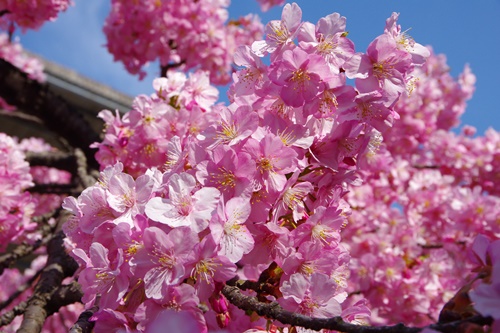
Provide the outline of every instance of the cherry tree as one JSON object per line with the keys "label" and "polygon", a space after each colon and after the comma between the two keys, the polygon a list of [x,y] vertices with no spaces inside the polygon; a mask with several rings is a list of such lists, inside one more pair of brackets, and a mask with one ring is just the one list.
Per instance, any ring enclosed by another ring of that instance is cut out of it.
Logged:
{"label": "cherry tree", "polygon": [[[52,131],[68,142],[68,151],[59,151],[37,138],[21,140],[0,133],[0,271],[2,275],[0,324],[6,332],[164,332],[247,332],[500,332],[500,200],[497,189],[500,166],[500,135],[493,130],[476,137],[474,128],[466,125],[460,135],[450,131],[459,121],[474,90],[475,77],[467,66],[457,79],[450,76],[445,57],[412,39],[399,25],[397,12],[381,23],[380,33],[363,53],[348,36],[345,16],[330,12],[316,22],[303,21],[301,8],[295,3],[284,5],[281,17],[262,25],[255,15],[228,21],[227,0],[114,1],[104,27],[109,52],[131,73],[143,77],[145,63],[159,61],[159,77],[152,82],[153,94],[136,96],[128,113],[102,109],[98,115],[105,125],[99,135],[59,97],[46,90],[40,63],[26,57],[11,36],[15,29],[35,29],[69,7],[65,0],[0,1],[0,26],[8,31],[0,37],[0,94],[4,110],[14,117],[23,112],[40,119]],[[229,84],[229,106],[217,102],[219,92],[213,84]],[[285,2],[258,0],[263,10]]]}

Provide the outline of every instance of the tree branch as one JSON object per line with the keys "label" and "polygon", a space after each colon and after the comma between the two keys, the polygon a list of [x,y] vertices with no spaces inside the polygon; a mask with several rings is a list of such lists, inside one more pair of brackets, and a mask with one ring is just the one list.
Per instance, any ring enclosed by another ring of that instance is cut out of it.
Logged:
{"label": "tree branch", "polygon": [[31,193],[49,194],[68,195],[77,195],[82,191],[79,191],[77,186],[73,184],[65,184],[51,183],[46,184],[36,184],[27,190]]}
{"label": "tree branch", "polygon": [[37,333],[41,331],[45,320],[51,313],[51,308],[48,303],[53,297],[58,288],[65,277],[72,276],[78,267],[77,263],[66,253],[63,243],[64,235],[60,230],[53,239],[49,243],[47,247],[48,257],[48,261],[46,266],[42,272],[40,279],[35,288],[34,293],[28,302],[22,323],[18,331],[20,333]]}
{"label": "tree branch", "polygon": [[27,306],[27,302],[21,302],[11,310],[3,314],[0,318],[0,327],[10,324],[14,319],[16,317],[24,312]]}
{"label": "tree branch", "polygon": [[51,167],[67,171],[73,174],[76,170],[76,159],[74,155],[70,153],[63,152],[57,151],[53,151],[49,152],[38,153],[28,152],[26,154],[26,161],[32,166],[42,166]]}
{"label": "tree branch", "polygon": [[4,270],[15,262],[19,259],[32,254],[35,250],[48,243],[53,237],[52,233],[55,229],[51,226],[47,224],[48,220],[58,215],[61,210],[56,210],[55,212],[43,215],[44,216],[33,217],[33,221],[40,224],[40,225],[36,232],[41,232],[41,239],[39,239],[32,244],[24,243],[21,244],[11,251],[4,254],[0,255],[0,276]]}
{"label": "tree branch", "polygon": [[71,328],[68,333],[91,333],[95,323],[96,322],[90,321],[89,320],[98,309],[98,308],[99,307],[95,306],[81,313],[77,321]]}
{"label": "tree branch", "polygon": [[[408,327],[402,324],[398,324],[391,326],[381,326],[377,327],[356,325],[344,322],[341,317],[325,318],[314,318],[291,312],[283,309],[277,302],[267,303],[259,302],[256,298],[242,294],[238,287],[226,285],[222,290],[222,292],[229,302],[241,309],[245,311],[253,311],[262,316],[280,321],[282,324],[300,327],[318,331],[322,329],[334,330],[347,333],[413,333],[420,332],[424,328],[412,327]],[[486,317],[476,316],[462,320],[446,323],[430,325],[429,328],[446,333],[458,332],[459,327],[467,323],[483,325],[491,325],[493,319]]]}

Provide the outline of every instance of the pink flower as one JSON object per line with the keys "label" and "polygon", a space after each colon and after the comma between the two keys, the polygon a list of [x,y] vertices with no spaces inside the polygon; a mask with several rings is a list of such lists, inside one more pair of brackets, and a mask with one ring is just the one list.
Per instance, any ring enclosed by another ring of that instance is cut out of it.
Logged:
{"label": "pink flower", "polygon": [[280,96],[286,104],[295,107],[299,107],[315,98],[319,93],[325,89],[325,82],[331,80],[330,70],[323,57],[316,54],[309,54],[300,48],[297,47],[292,50],[287,50],[283,52],[282,60],[272,63],[269,69],[269,77],[273,83],[281,87]]}
{"label": "pink flower", "polygon": [[297,37],[302,48],[311,53],[313,52],[324,57],[326,61],[333,73],[338,74],[344,63],[347,60],[354,54],[354,43],[345,36],[346,18],[341,16],[337,13],[333,13],[325,17],[321,18],[315,26],[312,23],[306,22],[301,26]]}
{"label": "pink flower", "polygon": [[255,132],[259,124],[259,118],[256,112],[249,106],[240,106],[232,103],[229,107],[221,107],[217,110],[220,112],[220,123],[215,128],[215,132],[212,128],[206,132],[205,136],[212,136],[214,141],[208,148],[211,149],[221,144],[226,144],[230,146],[236,145],[247,138]]}
{"label": "pink flower", "polygon": [[[500,320],[500,261],[496,261],[493,265],[493,269],[491,275],[491,279],[490,283],[481,283],[471,291],[469,293],[471,299],[474,303],[473,306],[478,312],[484,316],[491,316],[496,320]],[[500,244],[500,242],[496,243]]]}
{"label": "pink flower", "polygon": [[240,197],[234,197],[225,204],[220,203],[216,214],[213,218],[210,224],[210,230],[215,242],[220,245],[220,249],[218,253],[227,257],[231,262],[235,263],[239,261],[243,256],[251,251],[254,245],[254,239],[244,224],[250,214],[251,207],[248,199]]}
{"label": "pink flower", "polygon": [[386,19],[386,26],[384,31],[395,39],[399,49],[408,52],[412,57],[412,63],[416,65],[423,65],[427,59],[430,55],[429,50],[424,46],[420,44],[415,42],[405,31],[401,33],[401,26],[397,24],[399,13],[393,12],[390,18]]}
{"label": "pink flower", "polygon": [[82,289],[84,293],[82,300],[87,306],[94,302],[96,296],[100,296],[99,307],[104,308],[108,307],[113,308],[118,307],[119,302],[129,288],[129,280],[126,274],[122,273],[120,269],[124,261],[123,254],[120,249],[117,253],[112,265],[109,259],[109,251],[101,243],[93,242],[89,250],[89,258],[84,254],[82,250],[78,249],[74,251],[75,255],[79,256],[86,262],[87,266],[80,274],[78,282],[82,285]]}
{"label": "pink flower", "polygon": [[286,4],[283,9],[282,14],[281,21],[275,20],[269,22],[265,28],[266,39],[261,41],[257,41],[252,44],[252,49],[255,54],[261,57],[268,53],[272,53],[276,51],[280,51],[287,46],[291,44],[301,24],[302,12],[299,6],[295,3],[291,4]]}
{"label": "pink flower", "polygon": [[356,104],[356,107],[346,110],[339,115],[339,120],[342,121],[357,120],[369,124],[382,133],[386,132],[388,128],[393,126],[394,120],[399,119],[399,114],[393,109],[386,106],[388,100],[382,96],[379,91],[373,91],[369,93],[361,93],[356,96],[354,100]]}
{"label": "pink flower", "polygon": [[244,96],[247,102],[259,98],[255,94],[258,89],[262,88],[263,83],[267,80],[267,67],[257,55],[247,46],[239,46],[234,55],[234,61],[237,66],[245,67],[233,74],[233,83],[231,86],[231,92],[234,96],[238,96],[240,98]]}
{"label": "pink flower", "polygon": [[165,310],[159,313],[156,318],[149,323],[145,331],[147,333],[161,333],[165,332],[165,328],[167,328],[178,333],[201,333],[205,331],[200,330],[200,325],[197,324],[195,316],[192,313],[184,311],[177,311],[174,309],[168,309],[170,310]]}
{"label": "pink flower", "polygon": [[411,69],[411,57],[408,53],[397,48],[396,41],[387,34],[383,34],[376,38],[368,47],[366,54],[356,54],[347,61],[345,70],[348,78],[357,78],[356,83],[356,87],[363,93],[367,93],[373,91],[380,91],[388,100],[386,105],[392,105],[406,89],[407,72]]}
{"label": "pink flower", "polygon": [[191,256],[188,257],[186,266],[191,267],[190,277],[195,281],[195,287],[197,290],[197,295],[202,301],[206,301],[214,291],[215,282],[225,283],[236,275],[236,265],[223,255],[217,254],[218,246],[211,235],[211,233],[203,238],[203,240],[195,246],[194,250]]}
{"label": "pink flower", "polygon": [[221,193],[215,188],[209,187],[205,187],[195,191],[196,185],[196,181],[194,177],[186,173],[174,174],[169,178],[168,193],[168,198],[154,197],[146,205],[145,212],[148,217],[153,220],[167,225],[173,228],[187,226],[198,233],[203,230],[208,226],[208,222],[216,208]]}
{"label": "pink flower", "polygon": [[92,316],[89,320],[95,322],[94,332],[97,333],[122,332],[125,333],[137,333],[133,328],[135,325],[132,318],[127,315],[123,313],[109,308],[104,308],[106,309],[101,309]]}
{"label": "pink flower", "polygon": [[268,11],[271,7],[279,5],[281,5],[286,1],[284,0],[257,0],[260,5],[262,11],[264,12]]}
{"label": "pink flower", "polygon": [[258,171],[257,174],[262,180],[268,191],[281,191],[284,187],[287,180],[285,174],[293,171],[297,165],[297,154],[292,148],[284,146],[282,141],[279,137],[269,133],[263,137],[260,141],[253,139],[248,140],[243,149],[251,155],[256,162]]}
{"label": "pink flower", "polygon": [[107,192],[107,202],[112,209],[121,214],[119,217],[114,220],[115,223],[124,222],[129,223],[131,226],[133,223],[133,218],[136,214],[143,213],[144,207],[152,192],[154,181],[147,175],[143,175],[134,180],[129,174],[121,173],[111,177],[108,184]]}
{"label": "pink flower", "polygon": [[185,94],[189,95],[189,100],[193,100],[201,109],[205,111],[210,109],[217,100],[219,93],[215,87],[210,85],[209,77],[207,72],[201,71],[197,71],[190,74],[188,78],[185,86],[185,90],[181,96],[184,96]]}
{"label": "pink flower", "polygon": [[165,296],[160,300],[146,300],[139,308],[136,312],[134,318],[139,323],[137,328],[142,332],[157,333],[164,332],[166,326],[169,329],[175,329],[175,332],[182,332],[189,333],[193,332],[202,333],[207,333],[206,323],[202,312],[199,307],[200,301],[196,295],[195,290],[191,285],[183,283],[183,284],[169,288]]}
{"label": "pink flower", "polygon": [[225,146],[220,146],[213,151],[213,155],[211,159],[200,163],[197,167],[196,178],[205,186],[212,186],[218,189],[222,194],[225,201],[233,197],[248,195],[251,190],[251,186],[256,170],[255,162],[248,153],[242,152],[237,153],[229,147]]}
{"label": "pink flower", "polygon": [[321,318],[328,318],[340,316],[342,312],[340,303],[346,298],[347,294],[338,292],[339,286],[327,274],[316,273],[307,278],[301,274],[295,274],[291,275],[288,281],[286,281],[281,285],[280,290],[284,297],[277,300],[283,308],[290,311],[306,315],[307,316]]}
{"label": "pink flower", "polygon": [[79,226],[81,230],[87,233],[91,233],[102,224],[114,220],[116,216],[114,212],[108,204],[106,200],[106,192],[102,187],[98,186],[90,187],[84,190],[78,198],[76,204],[80,212],[80,213],[74,211],[75,204],[70,204],[70,199],[66,199],[63,207],[71,211],[77,215],[81,215]]}
{"label": "pink flower", "polygon": [[161,229],[154,227],[145,228],[143,239],[144,243],[144,248],[131,260],[137,267],[136,274],[144,273],[144,279],[146,296],[155,299],[163,299],[167,292],[168,287],[179,284],[188,274],[185,269],[185,265],[186,259],[199,239],[196,233],[186,227],[181,227],[173,229],[167,234]]}
{"label": "pink flower", "polygon": [[320,244],[326,247],[336,247],[340,239],[340,230],[347,222],[345,217],[341,215],[343,211],[334,206],[326,207],[321,206],[316,208],[313,214],[308,218],[306,222],[298,226],[292,233],[295,245],[299,246],[302,242],[309,241]]}

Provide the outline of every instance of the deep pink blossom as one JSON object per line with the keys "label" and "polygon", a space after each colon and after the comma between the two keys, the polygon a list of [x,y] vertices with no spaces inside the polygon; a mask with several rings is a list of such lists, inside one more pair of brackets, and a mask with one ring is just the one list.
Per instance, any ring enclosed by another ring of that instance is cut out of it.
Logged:
{"label": "deep pink blossom", "polygon": [[210,224],[211,233],[215,242],[221,246],[218,253],[228,258],[231,262],[235,263],[239,261],[243,256],[251,251],[254,245],[254,239],[244,224],[248,218],[250,214],[251,207],[248,199],[240,197],[234,197],[224,204],[220,203],[217,209],[217,214],[214,215]]}
{"label": "deep pink blossom", "polygon": [[280,96],[286,104],[295,107],[299,107],[310,101],[325,89],[326,84],[331,78],[330,71],[323,57],[316,54],[310,54],[297,47],[292,50],[287,50],[283,52],[282,60],[274,62],[270,67],[269,76],[272,82],[281,87]]}
{"label": "deep pink blossom", "polygon": [[92,305],[98,295],[100,297],[99,306],[103,308],[112,308],[116,307],[129,288],[129,280],[127,275],[120,271],[124,260],[122,251],[118,251],[117,255],[110,260],[109,251],[101,244],[96,242],[91,245],[88,258],[82,251],[76,250],[74,253],[86,261],[87,267],[81,272],[78,280],[82,287],[84,294],[82,301],[88,306]]}
{"label": "deep pink blossom", "polygon": [[283,145],[283,143],[279,137],[271,134],[268,134],[259,141],[250,138],[245,145],[244,150],[249,153],[256,162],[257,168],[257,176],[261,179],[269,191],[280,191],[284,188],[286,181],[286,177],[285,175],[293,170],[297,164],[297,153],[292,149]]}
{"label": "deep pink blossom", "polygon": [[254,42],[251,47],[255,54],[259,56],[263,56],[268,53],[272,53],[276,51],[280,52],[285,48],[291,44],[301,24],[302,12],[299,6],[295,3],[291,4],[286,4],[283,9],[282,13],[281,20],[273,20],[268,23],[265,28],[265,40]]}
{"label": "deep pink blossom", "polygon": [[307,278],[300,274],[293,274],[288,281],[284,282],[280,288],[283,295],[278,301],[286,310],[318,318],[329,318],[341,315],[342,309],[340,304],[346,297],[346,293],[339,293],[339,287],[334,280],[329,278],[326,274],[316,273]]}
{"label": "deep pink blossom", "polygon": [[186,173],[179,174],[174,174],[169,178],[168,193],[168,198],[155,197],[148,201],[145,211],[146,215],[152,220],[163,223],[173,228],[186,226],[197,232],[204,230],[208,225],[209,220],[215,210],[220,197],[220,193],[216,188],[206,187],[196,190],[196,181],[194,177]]}
{"label": "deep pink blossom", "polygon": [[185,268],[185,263],[188,256],[199,239],[197,235],[190,228],[184,227],[175,228],[167,234],[162,230],[156,227],[150,227],[145,229],[143,239],[144,247],[133,259],[133,264],[137,266],[137,275],[144,271],[144,279],[146,296],[155,299],[162,299],[168,291],[168,287],[181,283],[183,279],[189,275]]}

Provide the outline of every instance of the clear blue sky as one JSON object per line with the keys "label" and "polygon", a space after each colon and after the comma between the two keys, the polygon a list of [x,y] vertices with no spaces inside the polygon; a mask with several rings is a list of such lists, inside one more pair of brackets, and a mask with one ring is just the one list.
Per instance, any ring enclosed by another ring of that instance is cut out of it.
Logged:
{"label": "clear blue sky", "polygon": [[[463,122],[477,127],[480,134],[491,126],[500,132],[500,109],[498,99],[500,95],[500,0],[481,0],[477,1],[457,0],[319,0],[297,0],[303,11],[303,19],[315,23],[321,17],[336,11],[346,17],[349,36],[355,43],[357,51],[364,51],[371,40],[383,32],[386,18],[394,11],[400,13],[399,22],[404,30],[411,28],[410,35],[418,42],[424,45],[432,45],[436,53],[446,54],[452,75],[456,77],[462,70],[464,65],[468,63],[477,77],[476,92],[463,118]],[[142,83],[135,77],[127,74],[120,63],[114,63],[104,47],[105,39],[102,30],[102,24],[109,10],[109,0],[74,0],[75,5],[60,16],[56,22],[46,23],[41,30],[18,36],[25,48],[48,59],[59,63],[93,79],[134,96],[141,93],[151,94],[151,82],[159,70],[155,66],[149,66],[149,75]],[[266,13],[261,13],[255,0],[233,0],[230,9],[230,17],[237,17],[250,12],[258,13],[264,23],[272,19],[280,19],[281,8],[277,7]]]}

